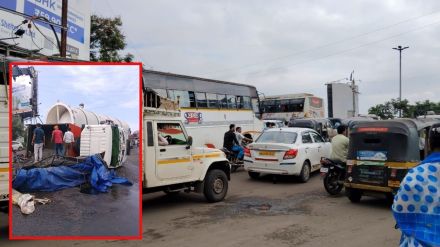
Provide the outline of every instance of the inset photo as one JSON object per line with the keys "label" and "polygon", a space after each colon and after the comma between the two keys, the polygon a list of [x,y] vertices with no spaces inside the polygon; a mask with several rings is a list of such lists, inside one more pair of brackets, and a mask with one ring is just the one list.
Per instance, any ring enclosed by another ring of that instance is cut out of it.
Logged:
{"label": "inset photo", "polygon": [[11,108],[12,128],[11,153],[12,181],[10,181],[12,206],[9,210],[10,216],[10,239],[54,238],[73,239],[81,238],[98,239],[141,239],[141,176],[141,154],[139,150],[140,128],[140,101],[139,97],[141,64],[137,63],[106,64],[94,63],[36,63],[14,63],[10,64],[11,78]]}

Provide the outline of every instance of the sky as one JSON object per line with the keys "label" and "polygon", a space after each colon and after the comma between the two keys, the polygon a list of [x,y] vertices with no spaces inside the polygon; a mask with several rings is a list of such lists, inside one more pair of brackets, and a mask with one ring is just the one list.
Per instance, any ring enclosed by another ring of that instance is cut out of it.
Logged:
{"label": "sky", "polygon": [[132,131],[139,130],[139,66],[114,66],[66,65],[54,65],[38,66],[33,66],[36,70],[38,74],[38,94],[40,118],[45,122],[47,113],[52,106],[59,101],[76,108],[80,103],[84,103],[84,109],[100,114],[107,115],[119,119],[128,123]]}
{"label": "sky", "polygon": [[255,85],[258,90],[266,95],[309,92],[327,100],[325,83],[348,78],[352,70],[360,91],[359,100],[360,113],[367,113],[369,107],[399,97],[399,53],[391,48],[401,45],[410,47],[402,52],[402,97],[412,102],[426,100],[440,101],[439,73],[440,55],[440,2],[435,0],[353,0],[347,1],[317,0],[276,0],[272,1],[256,0],[225,1],[203,0],[170,1],[132,0],[126,1],[92,0],[92,13],[107,17],[121,16],[123,23],[123,32],[126,37],[127,46],[126,51],[135,54],[135,60],[143,62],[148,69]]}

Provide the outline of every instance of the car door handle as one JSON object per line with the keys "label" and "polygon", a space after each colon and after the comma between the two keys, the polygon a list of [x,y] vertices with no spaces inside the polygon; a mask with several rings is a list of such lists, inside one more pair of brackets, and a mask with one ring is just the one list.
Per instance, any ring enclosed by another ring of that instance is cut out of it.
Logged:
{"label": "car door handle", "polygon": [[166,152],[166,149],[160,149],[160,152]]}

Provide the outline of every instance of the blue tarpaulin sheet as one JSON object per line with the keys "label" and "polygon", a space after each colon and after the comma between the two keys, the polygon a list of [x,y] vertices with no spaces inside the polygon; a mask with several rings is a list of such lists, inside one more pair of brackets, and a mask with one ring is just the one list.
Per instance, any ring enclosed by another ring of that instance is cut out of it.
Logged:
{"label": "blue tarpaulin sheet", "polygon": [[85,183],[89,183],[91,186],[91,193],[94,194],[107,192],[110,187],[114,184],[133,185],[130,181],[124,178],[116,176],[114,170],[109,170],[99,156],[99,154],[85,158],[84,162],[68,166],[60,166],[43,168],[21,169],[17,171],[17,174],[12,184],[12,187],[17,190],[24,193],[28,192],[43,191],[49,192],[78,186]]}

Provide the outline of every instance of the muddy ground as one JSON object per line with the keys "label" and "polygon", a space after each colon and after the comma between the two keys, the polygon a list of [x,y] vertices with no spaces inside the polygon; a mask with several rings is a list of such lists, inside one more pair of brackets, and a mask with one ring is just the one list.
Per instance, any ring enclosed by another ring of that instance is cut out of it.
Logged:
{"label": "muddy ground", "polygon": [[[131,223],[139,220],[139,156],[137,150],[133,150],[124,166],[116,170],[118,175],[129,179],[133,184],[132,186],[114,185],[109,192],[96,195],[81,193],[79,187],[71,188],[53,192],[46,192],[30,193],[39,198],[47,198],[52,201],[45,205],[36,205],[35,212],[29,215],[23,215],[18,207],[13,206],[12,223],[12,234],[15,236],[113,236],[117,235],[128,236],[139,236],[139,226]],[[4,236],[5,229],[1,228],[1,236]]]}
{"label": "muddy ground", "polygon": [[[394,229],[394,221],[386,200],[366,197],[358,204],[352,204],[345,196],[329,197],[324,190],[319,175],[314,175],[308,183],[302,184],[291,178],[280,178],[275,185],[270,177],[265,177],[257,181],[249,179],[244,170],[233,174],[227,199],[223,202],[215,204],[206,203],[202,196],[195,194],[185,194],[174,196],[166,196],[162,192],[143,196],[143,241],[77,241],[57,242],[57,246],[137,246],[235,246],[239,247],[248,246],[355,246],[397,246],[400,236],[399,231]],[[29,246],[29,241],[14,241],[8,246]],[[47,246],[50,242],[41,241],[32,243],[33,246]],[[0,231],[5,231],[6,227],[2,227]],[[0,220],[6,219],[0,216]]]}

